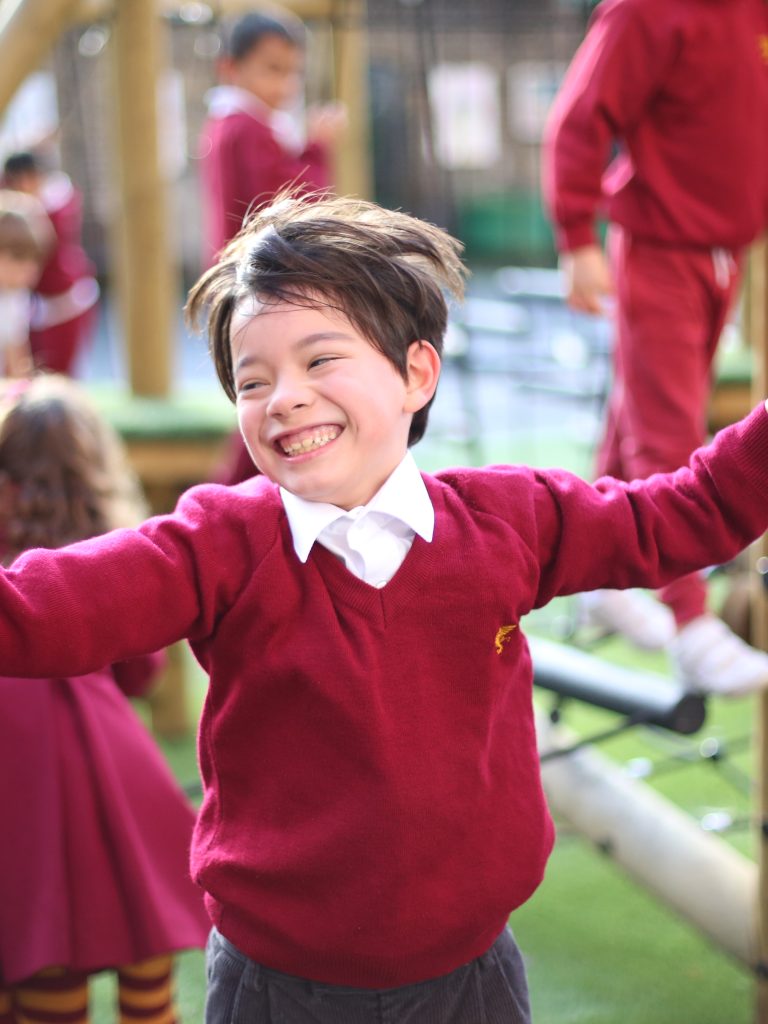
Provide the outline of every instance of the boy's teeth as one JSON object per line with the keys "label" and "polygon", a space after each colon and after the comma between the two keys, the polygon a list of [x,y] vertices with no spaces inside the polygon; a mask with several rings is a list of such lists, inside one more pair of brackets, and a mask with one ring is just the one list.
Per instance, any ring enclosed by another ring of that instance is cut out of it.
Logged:
{"label": "boy's teeth", "polygon": [[306,452],[323,446],[333,440],[338,436],[338,432],[325,432],[318,434],[312,435],[296,441],[287,443],[281,443],[282,450],[288,455],[292,455]]}

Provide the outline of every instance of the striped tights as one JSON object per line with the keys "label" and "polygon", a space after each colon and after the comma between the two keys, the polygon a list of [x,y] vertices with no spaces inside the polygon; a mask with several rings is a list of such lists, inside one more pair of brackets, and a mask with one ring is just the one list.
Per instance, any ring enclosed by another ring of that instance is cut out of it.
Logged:
{"label": "striped tights", "polygon": [[[25,981],[10,988],[0,987],[0,1024],[89,1024],[88,993],[88,974],[52,966],[41,971]],[[129,966],[117,969],[119,1016],[119,1024],[177,1024],[178,1020],[172,989],[172,956],[160,956]]]}

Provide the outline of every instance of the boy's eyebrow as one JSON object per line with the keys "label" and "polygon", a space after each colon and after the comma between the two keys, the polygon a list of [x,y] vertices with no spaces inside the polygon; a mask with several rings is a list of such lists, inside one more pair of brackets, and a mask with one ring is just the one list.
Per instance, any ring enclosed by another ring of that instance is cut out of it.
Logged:
{"label": "boy's eyebrow", "polygon": [[[336,331],[326,331],[313,333],[297,340],[295,347],[300,350],[313,344],[321,341],[332,340],[354,340],[354,336],[343,331],[340,330]],[[236,362],[234,368],[235,372],[254,363],[259,361],[258,355],[251,353],[244,353]]]}

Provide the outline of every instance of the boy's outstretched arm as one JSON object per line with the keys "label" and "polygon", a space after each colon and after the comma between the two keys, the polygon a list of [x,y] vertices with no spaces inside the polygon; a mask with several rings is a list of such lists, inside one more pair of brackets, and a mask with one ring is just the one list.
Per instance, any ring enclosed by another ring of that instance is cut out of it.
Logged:
{"label": "boy's outstretched arm", "polygon": [[117,530],[103,536],[55,550],[37,549],[24,553],[8,569],[0,571],[0,672],[9,676],[32,677],[85,674],[112,663],[161,649],[184,637],[205,637],[209,632],[225,594],[238,587],[240,574],[248,568],[230,538],[229,559],[221,558],[227,527],[210,523],[205,508],[205,497],[198,502],[194,491],[183,498],[173,516],[153,518],[134,530]]}
{"label": "boy's outstretched arm", "polygon": [[659,587],[689,572],[726,562],[768,529],[768,407],[762,404],[742,421],[719,432],[712,444],[694,453],[687,468],[628,483],[604,477],[592,485],[570,474],[556,471],[537,471],[533,510],[540,574],[535,604],[541,606],[555,596],[602,588]]}

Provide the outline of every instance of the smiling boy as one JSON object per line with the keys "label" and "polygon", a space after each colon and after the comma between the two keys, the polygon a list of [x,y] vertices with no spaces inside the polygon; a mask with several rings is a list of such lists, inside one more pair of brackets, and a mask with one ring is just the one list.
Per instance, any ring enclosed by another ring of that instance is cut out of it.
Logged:
{"label": "smiling boy", "polygon": [[308,501],[329,503],[346,510],[365,505],[384,483],[406,452],[412,416],[433,397],[439,373],[439,358],[432,344],[413,341],[407,351],[406,378],[342,316],[330,309],[284,304],[264,306],[254,299],[239,306],[232,319],[232,347],[239,422],[253,461],[267,476],[293,495]]}
{"label": "smiling boy", "polygon": [[447,313],[444,291],[461,294],[459,244],[433,225],[353,199],[282,201],[260,212],[191,291],[189,316],[205,324],[221,385],[236,403],[241,430],[262,474],[232,488],[206,484],[185,494],[172,515],[54,552],[28,552],[0,577],[0,662],[13,674],[77,673],[186,638],[211,679],[200,724],[199,755],[204,794],[190,859],[214,926],[209,941],[207,1023],[256,1022],[351,1024],[528,1024],[530,1013],[524,966],[506,921],[541,883],[554,832],[541,786],[532,707],[532,667],[520,620],[553,597],[599,587],[655,586],[697,566],[729,558],[768,526],[768,414],[763,406],[695,454],[688,469],[630,484],[605,478],[593,486],[566,472],[505,466],[421,474],[407,448],[423,435],[436,386]]}

